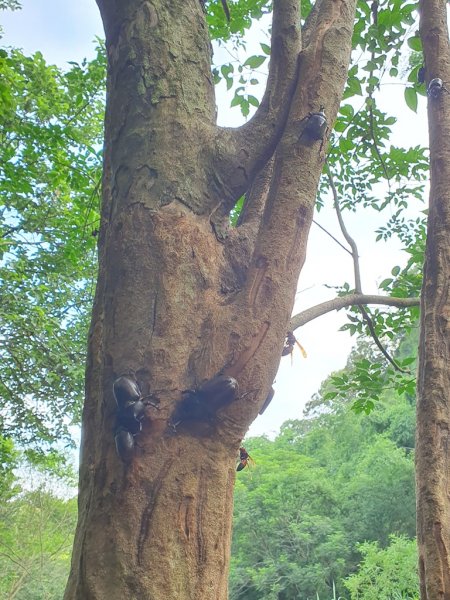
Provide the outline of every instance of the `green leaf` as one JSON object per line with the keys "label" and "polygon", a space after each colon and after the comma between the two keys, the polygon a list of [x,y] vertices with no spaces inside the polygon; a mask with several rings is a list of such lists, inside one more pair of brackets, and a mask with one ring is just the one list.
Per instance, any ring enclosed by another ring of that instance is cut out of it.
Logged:
{"label": "green leaf", "polygon": [[382,289],[388,289],[391,284],[392,284],[393,280],[392,278],[386,278],[379,284],[379,288]]}
{"label": "green leaf", "polygon": [[250,106],[248,101],[244,98],[242,98],[242,100],[240,104],[242,116],[247,117],[249,114],[250,110]]}
{"label": "green leaf", "polygon": [[260,67],[267,59],[267,56],[255,55],[250,57],[244,62],[244,66],[247,66],[253,69]]}
{"label": "green leaf", "polygon": [[339,113],[351,119],[354,115],[354,109],[352,105],[348,104],[343,104],[339,109]]}
{"label": "green leaf", "polygon": [[422,43],[419,35],[415,35],[409,38],[408,37],[407,43],[409,47],[410,48],[416,52],[422,52]]}
{"label": "green leaf", "polygon": [[233,64],[229,63],[229,64],[222,65],[221,69],[220,69],[223,76],[225,78],[229,77],[234,71],[234,67]]}
{"label": "green leaf", "polygon": [[236,94],[235,95],[230,104],[230,108],[231,107],[239,106],[242,102],[243,100],[243,96]]}
{"label": "green leaf", "polygon": [[405,100],[407,105],[412,111],[417,112],[418,100],[417,94],[416,90],[412,87],[406,87],[404,93]]}

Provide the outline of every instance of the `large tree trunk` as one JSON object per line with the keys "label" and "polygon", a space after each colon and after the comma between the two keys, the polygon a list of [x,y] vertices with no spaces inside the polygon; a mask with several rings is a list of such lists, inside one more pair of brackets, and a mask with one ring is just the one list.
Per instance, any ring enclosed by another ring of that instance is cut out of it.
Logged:
{"label": "large tree trunk", "polygon": [[432,85],[428,100],[431,176],[430,199],[426,254],[422,292],[417,419],[416,470],[419,561],[421,600],[450,600],[450,332],[449,328],[450,310],[449,280],[450,272],[450,51],[445,0],[423,0],[420,7],[421,17],[421,32],[426,68],[427,86],[435,78],[442,79],[447,89],[439,89]]}
{"label": "large tree trunk", "polygon": [[[102,221],[99,243],[100,268],[89,343],[80,476],[79,520],[66,599],[173,599],[226,599],[236,452],[241,440],[268,395],[277,368],[291,312],[324,157],[320,141],[299,141],[308,113],[324,105],[331,122],[335,117],[347,74],[355,1],[320,0],[306,24],[301,42],[297,1],[275,0],[269,87],[255,117],[239,130],[219,129],[215,123],[214,93],[210,69],[210,42],[199,0],[98,1],[105,27],[108,58],[108,94],[105,139]],[[112,383],[123,374],[129,374],[158,407],[147,405],[142,432],[133,438],[137,446],[121,459],[116,453],[114,438],[117,415]],[[236,378],[240,396],[232,402],[220,402],[221,384],[191,420],[178,407],[193,396],[182,391],[198,387],[219,375]],[[223,222],[239,196],[248,189],[247,206],[239,227],[226,233]]]}

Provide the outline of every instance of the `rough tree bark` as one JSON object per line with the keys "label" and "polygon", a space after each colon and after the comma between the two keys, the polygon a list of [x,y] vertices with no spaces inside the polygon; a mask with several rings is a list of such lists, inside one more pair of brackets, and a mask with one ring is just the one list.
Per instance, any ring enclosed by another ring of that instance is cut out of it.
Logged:
{"label": "rough tree bark", "polygon": [[447,89],[430,90],[428,102],[431,178],[427,241],[421,307],[421,332],[419,352],[419,368],[417,418],[416,462],[417,504],[420,585],[421,600],[450,600],[450,334],[449,330],[450,310],[449,282],[450,274],[450,95],[450,51],[445,0],[421,0],[420,5],[420,30],[424,52],[427,86],[435,78],[441,79]]}
{"label": "rough tree bark", "polygon": [[[105,29],[108,58],[108,89],[105,137],[102,219],[99,241],[99,274],[89,342],[80,475],[79,518],[66,599],[165,599],[220,600],[226,598],[236,453],[241,440],[268,395],[279,361],[305,251],[324,154],[320,142],[300,138],[309,113],[323,105],[331,124],[335,118],[347,75],[356,0],[318,0],[301,32],[297,0],[274,0],[271,61],[267,91],[254,119],[235,130],[216,127],[214,91],[210,69],[210,42],[199,0],[98,0]],[[111,388],[115,378],[132,373],[144,395],[152,394],[160,409],[148,406],[131,463],[122,462],[115,452],[114,432],[117,409]],[[193,389],[219,374],[235,377],[239,384],[239,398],[208,419],[185,420],[174,429],[169,422],[186,389]],[[234,202],[247,190],[247,204],[238,228],[227,232],[225,225]]]}

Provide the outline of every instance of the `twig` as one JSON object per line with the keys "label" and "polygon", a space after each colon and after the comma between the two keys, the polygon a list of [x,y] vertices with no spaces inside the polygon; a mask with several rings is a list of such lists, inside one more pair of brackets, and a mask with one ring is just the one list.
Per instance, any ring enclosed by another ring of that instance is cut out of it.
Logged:
{"label": "twig", "polygon": [[372,139],[373,146],[380,162],[385,175],[389,190],[391,190],[390,179],[385,162],[383,158],[379,149],[378,144],[375,133],[373,123],[374,123],[372,106],[371,105],[369,110],[370,122],[370,131]]}
{"label": "twig", "polygon": [[323,231],[347,252],[351,255],[351,251],[350,251],[334,236],[326,229],[315,220],[313,218],[312,222],[316,225]]}
{"label": "twig", "polygon": [[[386,166],[378,146],[378,142],[376,138],[374,127],[373,108],[372,102],[370,102],[369,105],[370,129],[371,136],[374,149],[380,162],[388,184],[389,192],[391,188],[390,184],[390,180]],[[373,9],[372,13],[374,25],[377,26],[378,12],[378,3],[374,2],[372,5]],[[370,85],[368,89],[368,94],[370,101],[374,100],[373,99],[373,89]],[[371,53],[371,64],[374,64],[375,54],[374,50]],[[369,72],[369,78],[373,77],[374,69],[372,68]]]}
{"label": "twig", "polygon": [[373,322],[370,316],[367,311],[364,307],[360,306],[359,309],[362,314],[364,319],[366,322],[370,332],[377,346],[381,352],[385,357],[392,365],[394,369],[404,373],[410,374],[410,371],[399,366],[397,362],[392,358],[384,347],[376,334]]}
{"label": "twig", "polygon": [[358,250],[356,243],[350,235],[345,225],[340,208],[337,191],[328,164],[326,164],[326,172],[333,196],[335,209],[342,234],[352,250],[348,252],[352,255],[354,266],[355,288],[356,293],[362,294],[361,278],[360,274]]}

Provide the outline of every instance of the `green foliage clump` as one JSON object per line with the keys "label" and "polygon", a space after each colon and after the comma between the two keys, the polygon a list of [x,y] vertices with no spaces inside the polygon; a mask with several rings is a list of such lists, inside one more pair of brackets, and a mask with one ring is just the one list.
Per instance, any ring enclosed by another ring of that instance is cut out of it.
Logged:
{"label": "green foliage clump", "polygon": [[91,304],[96,271],[95,240],[99,221],[98,210],[101,167],[106,62],[103,44],[98,45],[96,58],[90,62],[72,63],[66,72],[47,64],[39,51],[30,57],[15,49],[0,51],[0,140],[0,274],[2,303],[0,309],[1,369],[0,390],[2,405],[0,411],[0,431],[16,440],[42,458],[55,441],[72,442],[70,425],[80,423],[88,311]]}
{"label": "green foliage clump", "polygon": [[415,540],[410,540],[404,537],[392,536],[389,545],[385,548],[380,548],[378,542],[368,542],[360,545],[359,549],[363,557],[358,571],[347,578],[344,584],[349,591],[351,600],[419,600],[419,585],[417,569],[417,546]]}
{"label": "green foliage clump", "polygon": [[[230,595],[231,600],[257,600],[269,598],[280,600],[347,597],[349,574],[362,572],[364,565],[358,566],[366,548],[374,544],[380,552],[393,546],[392,553],[401,547],[394,545],[392,535],[400,536],[399,541],[415,535],[414,441],[415,415],[414,399],[405,394],[399,395],[391,390],[385,390],[373,411],[369,415],[357,413],[352,409],[353,399],[327,395],[334,379],[330,378],[323,385],[321,391],[308,406],[303,420],[286,422],[274,442],[264,438],[249,439],[244,445],[256,462],[256,468],[239,473],[236,488]],[[390,576],[408,584],[397,589],[402,592],[416,576],[415,568],[410,568],[409,555],[399,554],[398,570],[393,560]],[[358,361],[358,354],[354,353],[344,374],[353,368],[353,361]],[[395,596],[377,596],[393,600]]]}
{"label": "green foliage clump", "polygon": [[41,486],[33,491],[22,491],[6,502],[0,503],[0,597],[18,600],[61,600],[69,572],[71,551],[76,520],[76,499],[63,500]]}
{"label": "green foliage clump", "polygon": [[299,455],[291,448],[274,448],[271,442],[256,439],[252,443],[258,466],[251,475],[243,476],[237,483],[235,501],[236,506],[232,560],[231,598],[297,598],[306,593],[323,593],[328,590],[327,581],[332,581],[345,573],[345,532],[342,527],[336,525],[336,518],[339,513],[336,490],[323,469],[312,458]]}
{"label": "green foliage clump", "polygon": [[[361,337],[357,346],[353,351],[346,369],[330,376],[324,396],[327,400],[332,400],[338,397],[352,399],[355,412],[369,414],[374,408],[378,401],[395,390],[396,394],[414,399],[416,383],[415,377],[418,340],[418,328],[417,321],[409,323],[406,317],[406,323],[400,324],[401,317],[374,311],[372,315],[373,321],[379,328],[376,334],[381,336],[381,332],[396,332],[400,339],[386,345],[392,355],[398,368],[394,368],[377,349],[374,342],[370,342],[364,339],[362,327],[360,333]],[[386,325],[391,319],[395,321],[395,325]],[[357,317],[350,316],[350,320],[358,321]],[[347,324],[342,328],[350,328],[352,324]]]}
{"label": "green foliage clump", "polygon": [[14,472],[18,465],[19,455],[14,447],[13,440],[0,436],[0,503],[5,502],[11,498],[17,491],[16,477]]}

